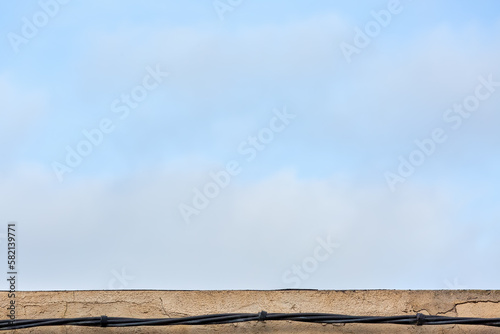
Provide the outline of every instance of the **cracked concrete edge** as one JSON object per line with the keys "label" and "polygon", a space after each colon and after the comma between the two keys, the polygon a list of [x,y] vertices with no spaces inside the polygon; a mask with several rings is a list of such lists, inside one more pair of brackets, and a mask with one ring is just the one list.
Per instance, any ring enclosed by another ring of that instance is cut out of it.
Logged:
{"label": "cracked concrete edge", "polygon": [[[494,290],[369,290],[363,291],[303,290],[247,291],[173,291],[131,290],[107,291],[29,291],[16,293],[17,319],[99,316],[99,315],[144,318],[179,317],[205,314],[243,312],[255,313],[264,310],[271,312],[315,312],[360,315],[378,315],[383,316],[421,313],[435,315],[478,317],[491,318],[500,316],[500,291]],[[500,329],[475,326],[425,326],[421,327],[389,325],[349,325],[341,326],[293,323],[289,322],[268,322],[214,326],[188,326],[148,328],[144,327],[118,328],[52,327],[22,330],[23,333],[84,333],[96,332],[143,333],[192,332],[196,333],[231,332],[237,331],[242,333],[267,332],[305,333],[332,332],[332,328],[339,333],[359,332],[368,333],[386,333],[406,331],[418,333],[441,333],[449,331],[483,333],[500,333]],[[5,311],[9,301],[5,290],[0,292],[6,298],[0,298],[0,307]],[[7,312],[0,313],[0,318],[7,319]]]}

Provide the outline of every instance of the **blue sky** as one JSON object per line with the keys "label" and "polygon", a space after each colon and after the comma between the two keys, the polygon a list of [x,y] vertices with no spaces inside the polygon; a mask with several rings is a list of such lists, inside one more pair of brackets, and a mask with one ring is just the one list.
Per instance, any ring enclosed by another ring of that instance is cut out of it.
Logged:
{"label": "blue sky", "polygon": [[[498,160],[500,91],[499,4],[495,1],[330,1],[298,2],[251,0],[218,2],[232,8],[220,14],[212,1],[70,1],[42,0],[0,5],[0,155],[0,211],[3,222],[15,221],[19,224],[20,288],[28,290],[132,288],[185,289],[272,289],[293,287],[327,289],[445,289],[454,281],[467,288],[498,289],[498,270],[491,267],[498,255]],[[402,160],[419,155],[417,142],[427,142],[439,128],[447,140],[434,146],[408,177],[397,174]],[[67,164],[68,151],[86,145],[84,131],[95,132],[103,121],[111,124],[112,130],[101,134],[75,168]],[[210,198],[204,190],[214,181],[211,173],[226,171],[229,162],[235,161],[241,170]],[[356,46],[357,30],[365,33],[370,22],[380,28],[358,52],[346,58],[340,45]],[[455,129],[446,111],[466,101],[479,101]],[[323,261],[313,255],[322,240],[333,239],[338,246]],[[141,91],[147,94],[124,114],[115,108],[127,106],[122,97]],[[46,17],[34,36],[26,36],[26,26]],[[373,13],[391,13],[385,27],[375,21]],[[206,197],[207,207],[195,208],[197,190]],[[251,138],[267,135],[273,138],[252,148]],[[167,73],[150,90],[143,83],[154,84],[154,72]],[[387,178],[388,172],[405,180],[391,185]],[[302,278],[292,266],[310,270]],[[128,276],[117,283],[116,273],[123,270]],[[186,221],[185,207],[195,212]],[[286,122],[275,115],[292,114]],[[61,174],[55,165],[72,170]],[[241,152],[255,150],[253,159]],[[25,43],[16,44],[12,38],[24,38]],[[400,8],[396,14],[389,11],[391,5]],[[283,125],[278,132],[271,124]]]}

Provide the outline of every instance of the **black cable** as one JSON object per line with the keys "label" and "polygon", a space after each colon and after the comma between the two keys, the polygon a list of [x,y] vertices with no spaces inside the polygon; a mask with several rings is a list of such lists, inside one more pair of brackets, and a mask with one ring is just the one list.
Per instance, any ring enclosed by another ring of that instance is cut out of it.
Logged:
{"label": "black cable", "polygon": [[256,314],[248,313],[217,314],[174,318],[140,319],[134,318],[112,317],[103,316],[99,317],[69,318],[16,320],[0,320],[0,330],[9,330],[45,326],[64,326],[69,325],[76,326],[109,327],[152,326],[197,325],[209,325],[256,321],[291,321],[312,323],[331,324],[363,323],[368,324],[393,324],[422,326],[423,325],[480,325],[500,327],[500,318],[488,318],[454,317],[426,315],[419,313],[415,315],[393,316],[358,316],[321,313],[269,313],[262,311]]}

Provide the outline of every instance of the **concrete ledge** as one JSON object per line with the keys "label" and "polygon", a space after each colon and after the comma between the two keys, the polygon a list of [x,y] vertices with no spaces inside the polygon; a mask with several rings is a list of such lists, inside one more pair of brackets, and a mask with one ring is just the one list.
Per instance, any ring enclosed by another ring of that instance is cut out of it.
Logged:
{"label": "concrete ledge", "polygon": [[[316,312],[358,315],[372,315],[385,316],[421,313],[435,315],[484,317],[500,317],[500,291],[476,290],[403,291],[397,290],[337,291],[306,290],[249,291],[126,291],[60,291],[16,292],[17,319],[66,318],[107,315],[111,316],[145,318],[170,317],[179,317],[205,314],[243,312],[256,313],[262,310],[269,312]],[[417,333],[445,333],[449,332],[470,333],[500,333],[500,328],[481,326],[424,326],[420,327],[396,325],[327,325],[290,322],[247,323],[209,326],[141,327],[119,328],[93,328],[70,326],[37,328],[14,331],[5,331],[5,333],[400,333],[404,332]],[[9,300],[6,291],[1,291],[0,305],[3,311],[0,317],[7,320],[7,308]]]}

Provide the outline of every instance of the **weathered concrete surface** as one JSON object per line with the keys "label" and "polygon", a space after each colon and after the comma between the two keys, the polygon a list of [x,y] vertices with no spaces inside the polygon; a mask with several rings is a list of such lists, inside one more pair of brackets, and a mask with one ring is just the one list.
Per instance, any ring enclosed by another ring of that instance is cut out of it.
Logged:
{"label": "weathered concrete surface", "polygon": [[[374,315],[383,316],[421,313],[437,315],[487,317],[500,317],[500,291],[469,290],[455,291],[409,291],[385,290],[351,291],[281,290],[279,291],[62,291],[40,292],[16,292],[16,302],[18,309],[17,319],[24,319],[97,316],[104,315],[111,316],[145,318],[166,317],[178,317],[207,314],[241,312],[256,313],[262,310],[269,312],[318,312],[357,315]],[[247,323],[209,326],[141,327],[117,328],[95,328],[71,326],[34,328],[15,331],[5,331],[5,333],[177,333],[385,333],[500,333],[500,328],[481,326],[426,326],[380,325],[368,324],[332,325],[310,324],[291,322],[251,322]],[[1,319],[7,319],[6,308],[8,304],[7,292],[2,291],[1,306],[2,310]]]}

